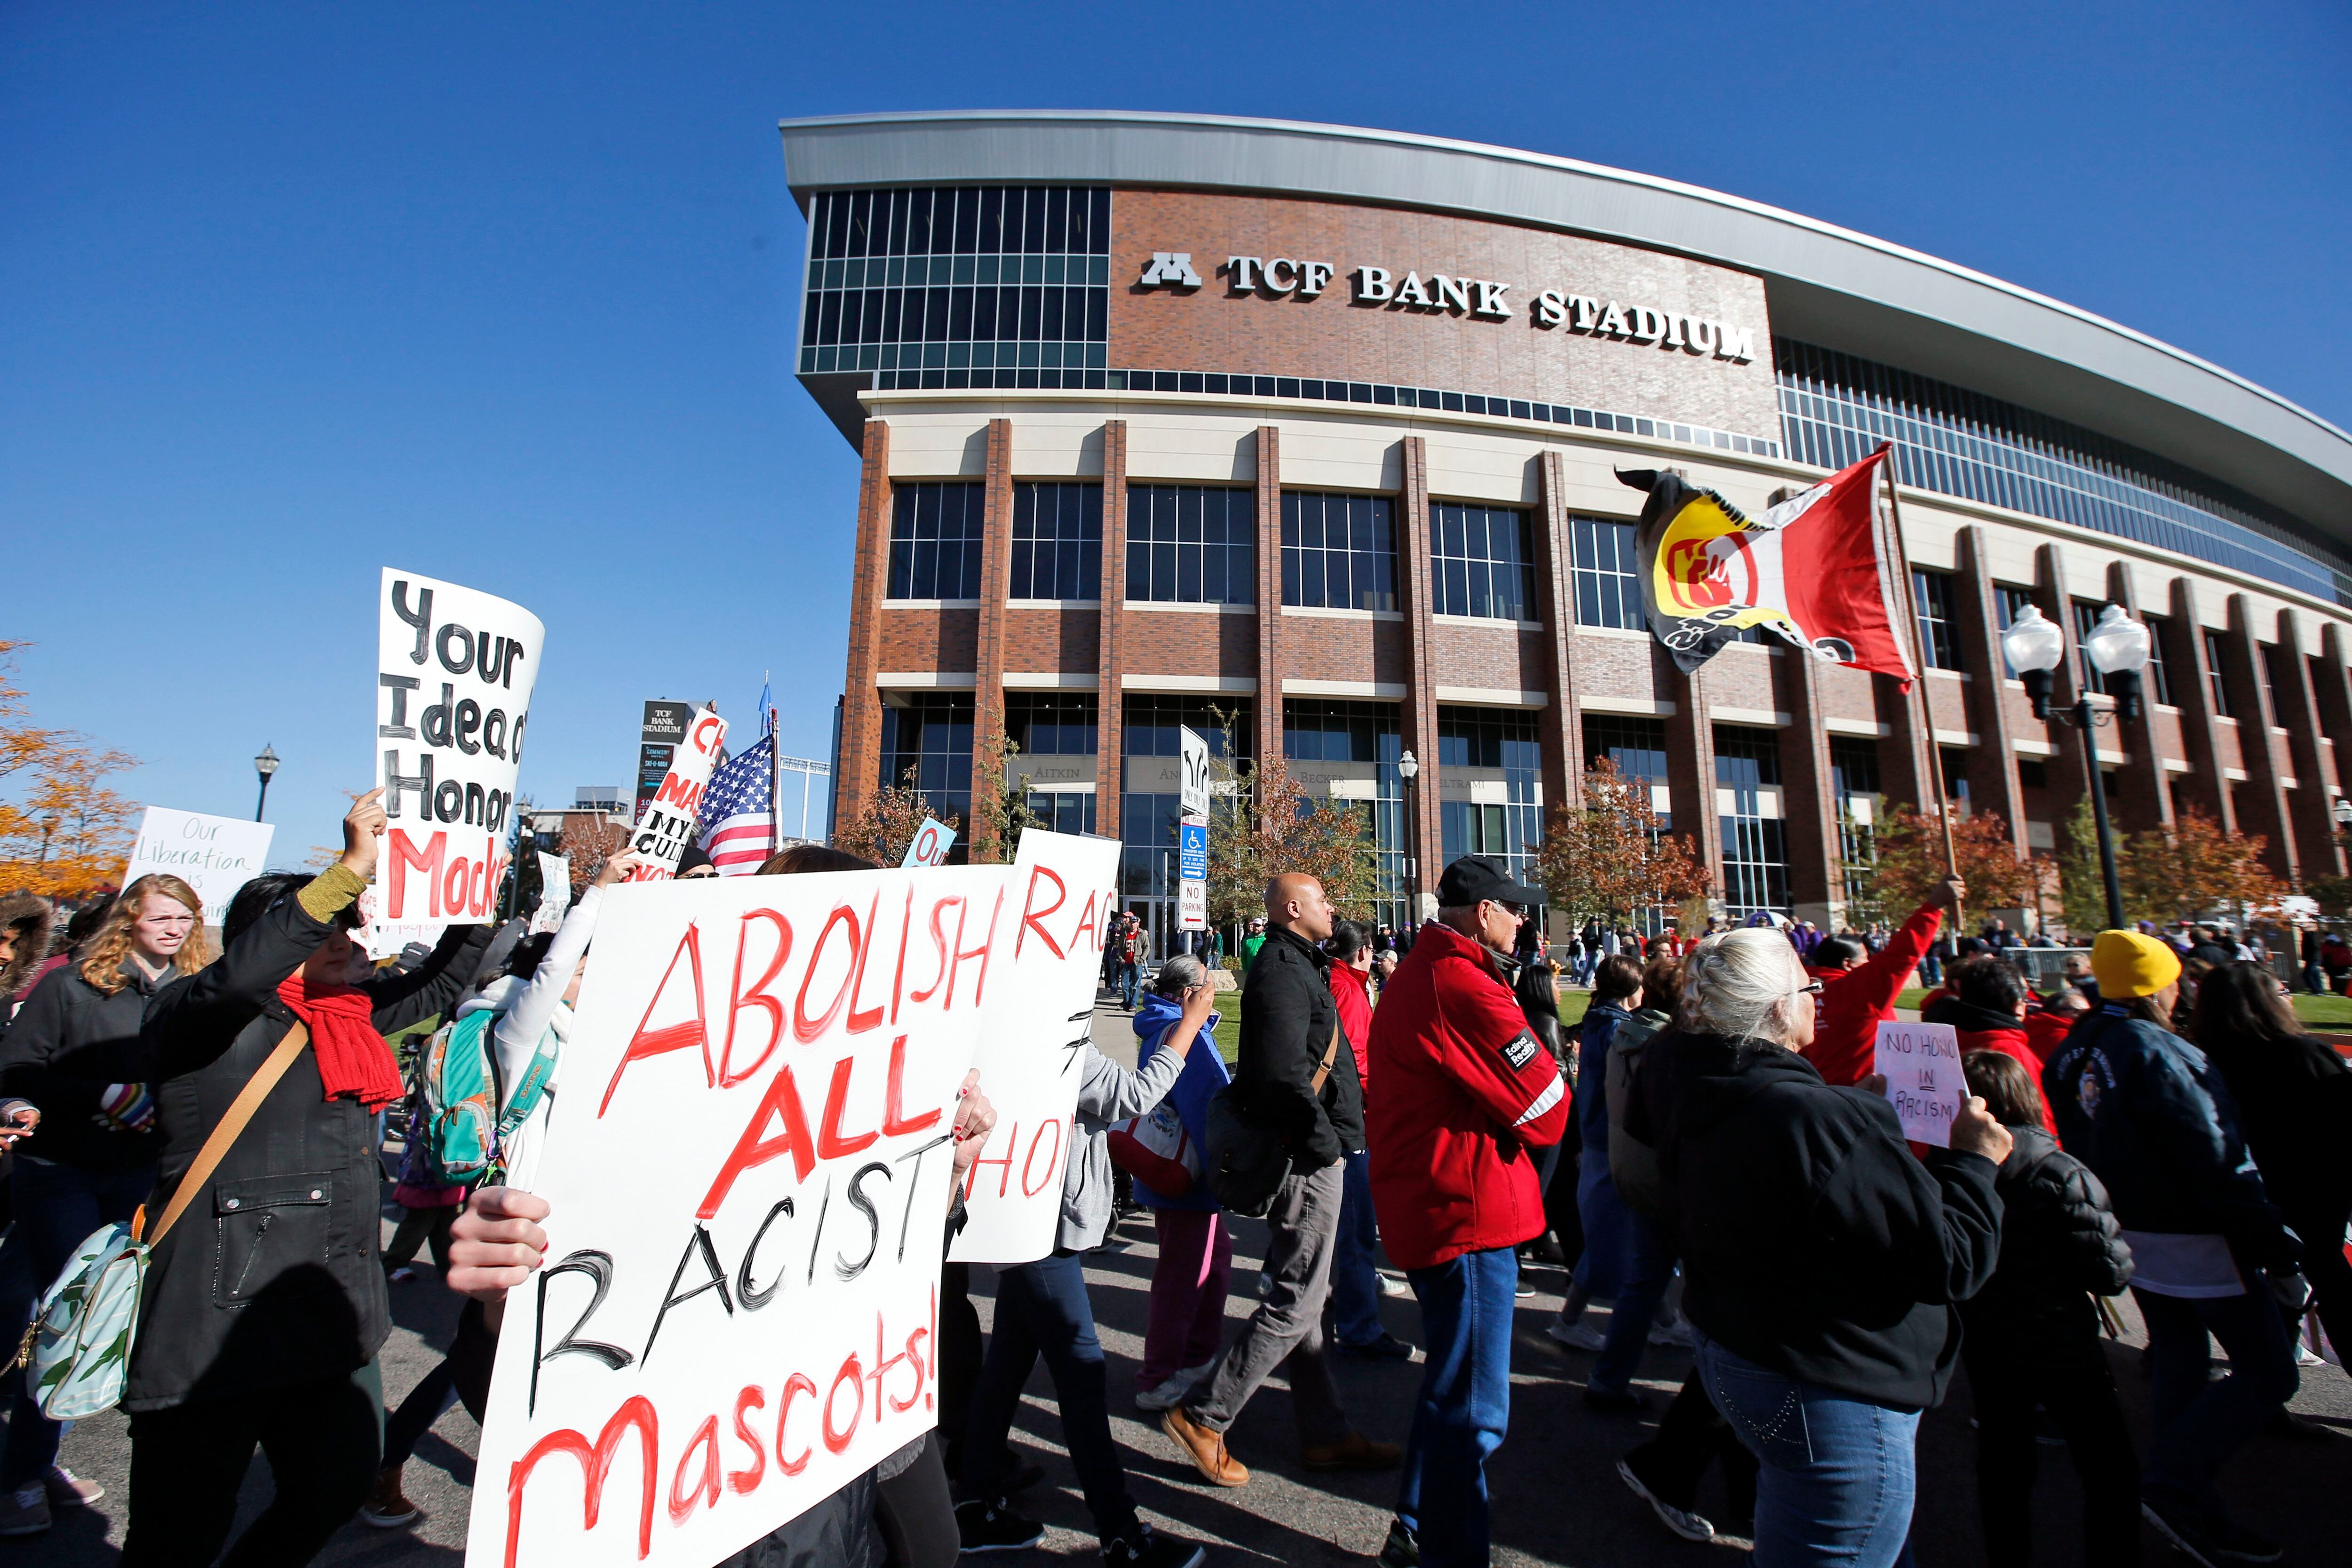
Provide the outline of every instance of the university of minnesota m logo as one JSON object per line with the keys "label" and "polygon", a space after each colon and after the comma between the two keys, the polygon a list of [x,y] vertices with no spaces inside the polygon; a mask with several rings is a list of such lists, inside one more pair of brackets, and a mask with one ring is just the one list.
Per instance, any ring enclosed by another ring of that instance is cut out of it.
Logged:
{"label": "university of minnesota m logo", "polygon": [[1155,252],[1143,267],[1138,284],[1143,288],[1169,287],[1182,289],[1196,289],[1202,286],[1202,279],[1194,269],[1190,253],[1171,252]]}

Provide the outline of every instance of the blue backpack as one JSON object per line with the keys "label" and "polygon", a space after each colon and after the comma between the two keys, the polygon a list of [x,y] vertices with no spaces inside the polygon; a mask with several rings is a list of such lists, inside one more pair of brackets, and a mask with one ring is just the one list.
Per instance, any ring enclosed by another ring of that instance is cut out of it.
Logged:
{"label": "blue backpack", "polygon": [[510,1093],[500,1084],[490,1032],[500,1013],[482,1007],[465,1015],[434,1033],[419,1056],[409,1113],[411,1163],[420,1163],[428,1185],[471,1186],[499,1171],[504,1141],[532,1114],[545,1092],[555,1068],[555,1037],[551,1029]]}

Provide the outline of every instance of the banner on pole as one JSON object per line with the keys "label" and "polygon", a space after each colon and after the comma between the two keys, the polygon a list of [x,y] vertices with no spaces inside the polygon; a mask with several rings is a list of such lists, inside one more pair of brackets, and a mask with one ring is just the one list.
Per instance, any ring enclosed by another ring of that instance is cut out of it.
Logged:
{"label": "banner on pole", "polygon": [[170,874],[186,881],[203,901],[205,920],[217,926],[236,891],[264,869],[275,826],[148,805],[143,815],[134,848],[123,873],[122,887],[149,874]]}
{"label": "banner on pole", "polygon": [[705,707],[692,713],[683,740],[674,748],[670,765],[651,800],[644,804],[630,846],[639,858],[626,880],[653,881],[674,879],[687,847],[692,843],[705,790],[722,752],[727,725],[713,709]]}
{"label": "banner on pole", "polygon": [[373,919],[388,926],[478,923],[491,919],[508,861],[511,808],[529,707],[543,642],[543,626],[535,616],[510,602],[459,585],[386,567],[380,586],[375,779],[389,819],[371,901]]}

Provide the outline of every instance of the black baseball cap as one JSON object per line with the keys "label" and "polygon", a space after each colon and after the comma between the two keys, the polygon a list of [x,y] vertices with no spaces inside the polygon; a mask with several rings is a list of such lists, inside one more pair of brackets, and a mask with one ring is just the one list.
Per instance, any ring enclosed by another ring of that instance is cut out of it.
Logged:
{"label": "black baseball cap", "polygon": [[1486,857],[1465,856],[1445,867],[1437,889],[1438,904],[1444,908],[1469,907],[1486,900],[1530,907],[1546,902],[1546,896],[1539,890],[1515,883],[1499,862]]}

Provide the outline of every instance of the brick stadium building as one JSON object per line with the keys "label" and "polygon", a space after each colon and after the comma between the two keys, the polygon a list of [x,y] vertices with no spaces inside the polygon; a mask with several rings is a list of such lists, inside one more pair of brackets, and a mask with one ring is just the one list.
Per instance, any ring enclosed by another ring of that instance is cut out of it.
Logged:
{"label": "brick stadium building", "polygon": [[[2088,784],[2081,735],[2034,721],[1997,638],[2029,601],[2075,636],[2115,601],[2158,634],[2143,717],[2095,731],[2122,828],[2153,826],[2191,805],[2267,841],[2283,876],[2340,872],[2336,747],[2352,730],[2352,436],[2218,367],[2087,313],[1928,257],[1738,198],[1567,160],[1382,132],[1188,116],[1028,112],[852,117],[785,122],[784,157],[811,234],[797,374],[864,459],[835,809],[908,772],[945,808],[968,814],[981,737],[1006,729],[1048,820],[1124,838],[1126,894],[1164,930],[1172,916],[1176,726],[1189,724],[1371,807],[1393,919],[1412,855],[1430,869],[1466,850],[1521,858],[1591,756],[1648,777],[1676,830],[1697,836],[1734,913],[1766,906],[1834,922],[1882,801],[1926,799],[1934,745],[1951,796],[2011,824],[2020,853],[2046,848]],[[1934,732],[1886,681],[1748,643],[1681,677],[1642,626],[1632,527],[1642,500],[1612,468],[1675,467],[1748,509],[1855,459],[1894,439]],[[1422,762],[1412,830],[1398,760]],[[2076,653],[2056,678],[2065,701],[2086,674]]]}

